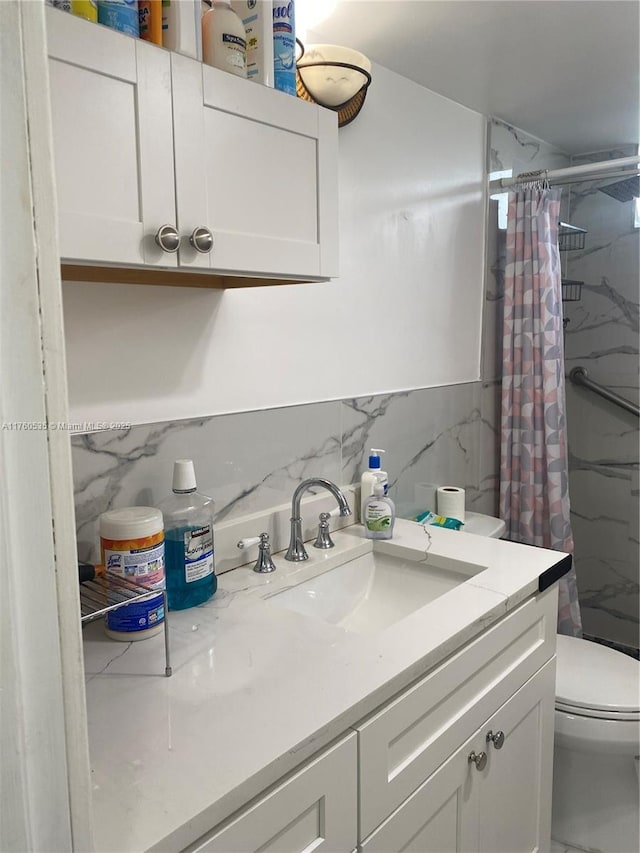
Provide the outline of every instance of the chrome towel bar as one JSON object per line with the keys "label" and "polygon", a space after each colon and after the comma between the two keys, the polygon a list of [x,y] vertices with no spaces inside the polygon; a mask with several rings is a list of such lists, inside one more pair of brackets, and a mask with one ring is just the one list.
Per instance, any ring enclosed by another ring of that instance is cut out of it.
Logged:
{"label": "chrome towel bar", "polygon": [[626,410],[638,417],[640,416],[640,410],[639,406],[614,392],[602,386],[589,378],[586,368],[580,366],[576,366],[569,372],[569,378],[571,382],[589,389],[605,399]]}

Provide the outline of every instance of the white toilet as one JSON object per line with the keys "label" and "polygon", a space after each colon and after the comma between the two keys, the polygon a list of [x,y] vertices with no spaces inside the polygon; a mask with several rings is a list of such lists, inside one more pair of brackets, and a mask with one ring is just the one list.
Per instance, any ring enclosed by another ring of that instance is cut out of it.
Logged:
{"label": "white toilet", "polygon": [[[557,655],[552,838],[569,846],[605,853],[637,853],[640,849],[639,827],[640,683],[640,663],[629,656],[597,643],[562,635],[557,635]],[[476,534],[499,538],[505,533],[504,521],[468,512],[471,517],[463,529]]]}
{"label": "white toilet", "polygon": [[640,752],[640,663],[629,656],[594,642],[558,635],[557,660],[552,835],[555,840],[574,846],[611,853],[636,853],[640,849],[639,820],[638,756]]}

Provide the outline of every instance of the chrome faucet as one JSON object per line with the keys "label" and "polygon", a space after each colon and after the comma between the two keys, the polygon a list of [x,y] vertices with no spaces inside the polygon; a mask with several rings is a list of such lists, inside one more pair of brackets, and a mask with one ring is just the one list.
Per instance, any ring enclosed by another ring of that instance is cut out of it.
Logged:
{"label": "chrome faucet", "polygon": [[333,495],[337,502],[340,510],[340,516],[351,516],[351,511],[347,501],[341,490],[330,480],[323,478],[310,478],[301,482],[294,491],[292,501],[291,534],[289,546],[284,559],[291,561],[301,561],[309,559],[304,544],[302,530],[302,519],[300,515],[300,507],[302,495],[307,489],[315,487],[322,487],[326,489]]}

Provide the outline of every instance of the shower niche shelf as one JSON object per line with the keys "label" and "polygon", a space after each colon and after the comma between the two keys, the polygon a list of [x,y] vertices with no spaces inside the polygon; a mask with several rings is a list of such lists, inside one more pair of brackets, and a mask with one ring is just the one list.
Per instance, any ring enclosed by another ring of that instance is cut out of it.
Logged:
{"label": "shower niche shelf", "polygon": [[583,281],[568,279],[561,279],[562,302],[577,302],[581,301],[582,293]]}
{"label": "shower niche shelf", "polygon": [[558,247],[560,251],[567,251],[580,250],[585,248],[585,237],[587,233],[586,229],[581,228],[564,222],[560,222],[558,230]]}

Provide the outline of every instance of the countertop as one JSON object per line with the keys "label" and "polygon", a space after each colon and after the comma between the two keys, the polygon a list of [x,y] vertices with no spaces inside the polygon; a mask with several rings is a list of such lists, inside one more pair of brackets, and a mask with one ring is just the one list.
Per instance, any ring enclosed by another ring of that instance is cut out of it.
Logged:
{"label": "countertop", "polygon": [[273,575],[258,575],[246,566],[219,576],[217,595],[203,606],[169,614],[173,676],[165,678],[163,635],[132,643],[120,643],[107,639],[100,624],[86,626],[84,644],[96,849],[102,851],[178,850],[190,844],[493,623],[568,570],[571,558],[558,552],[421,525],[398,519],[392,541],[375,543],[381,549],[459,569],[459,562],[473,564],[475,573],[458,586],[380,633],[364,636],[277,606],[265,599],[275,591],[292,586],[370,548],[360,525],[354,525],[334,534],[335,548],[322,553],[308,546],[310,561],[291,564],[274,554],[278,569]]}

